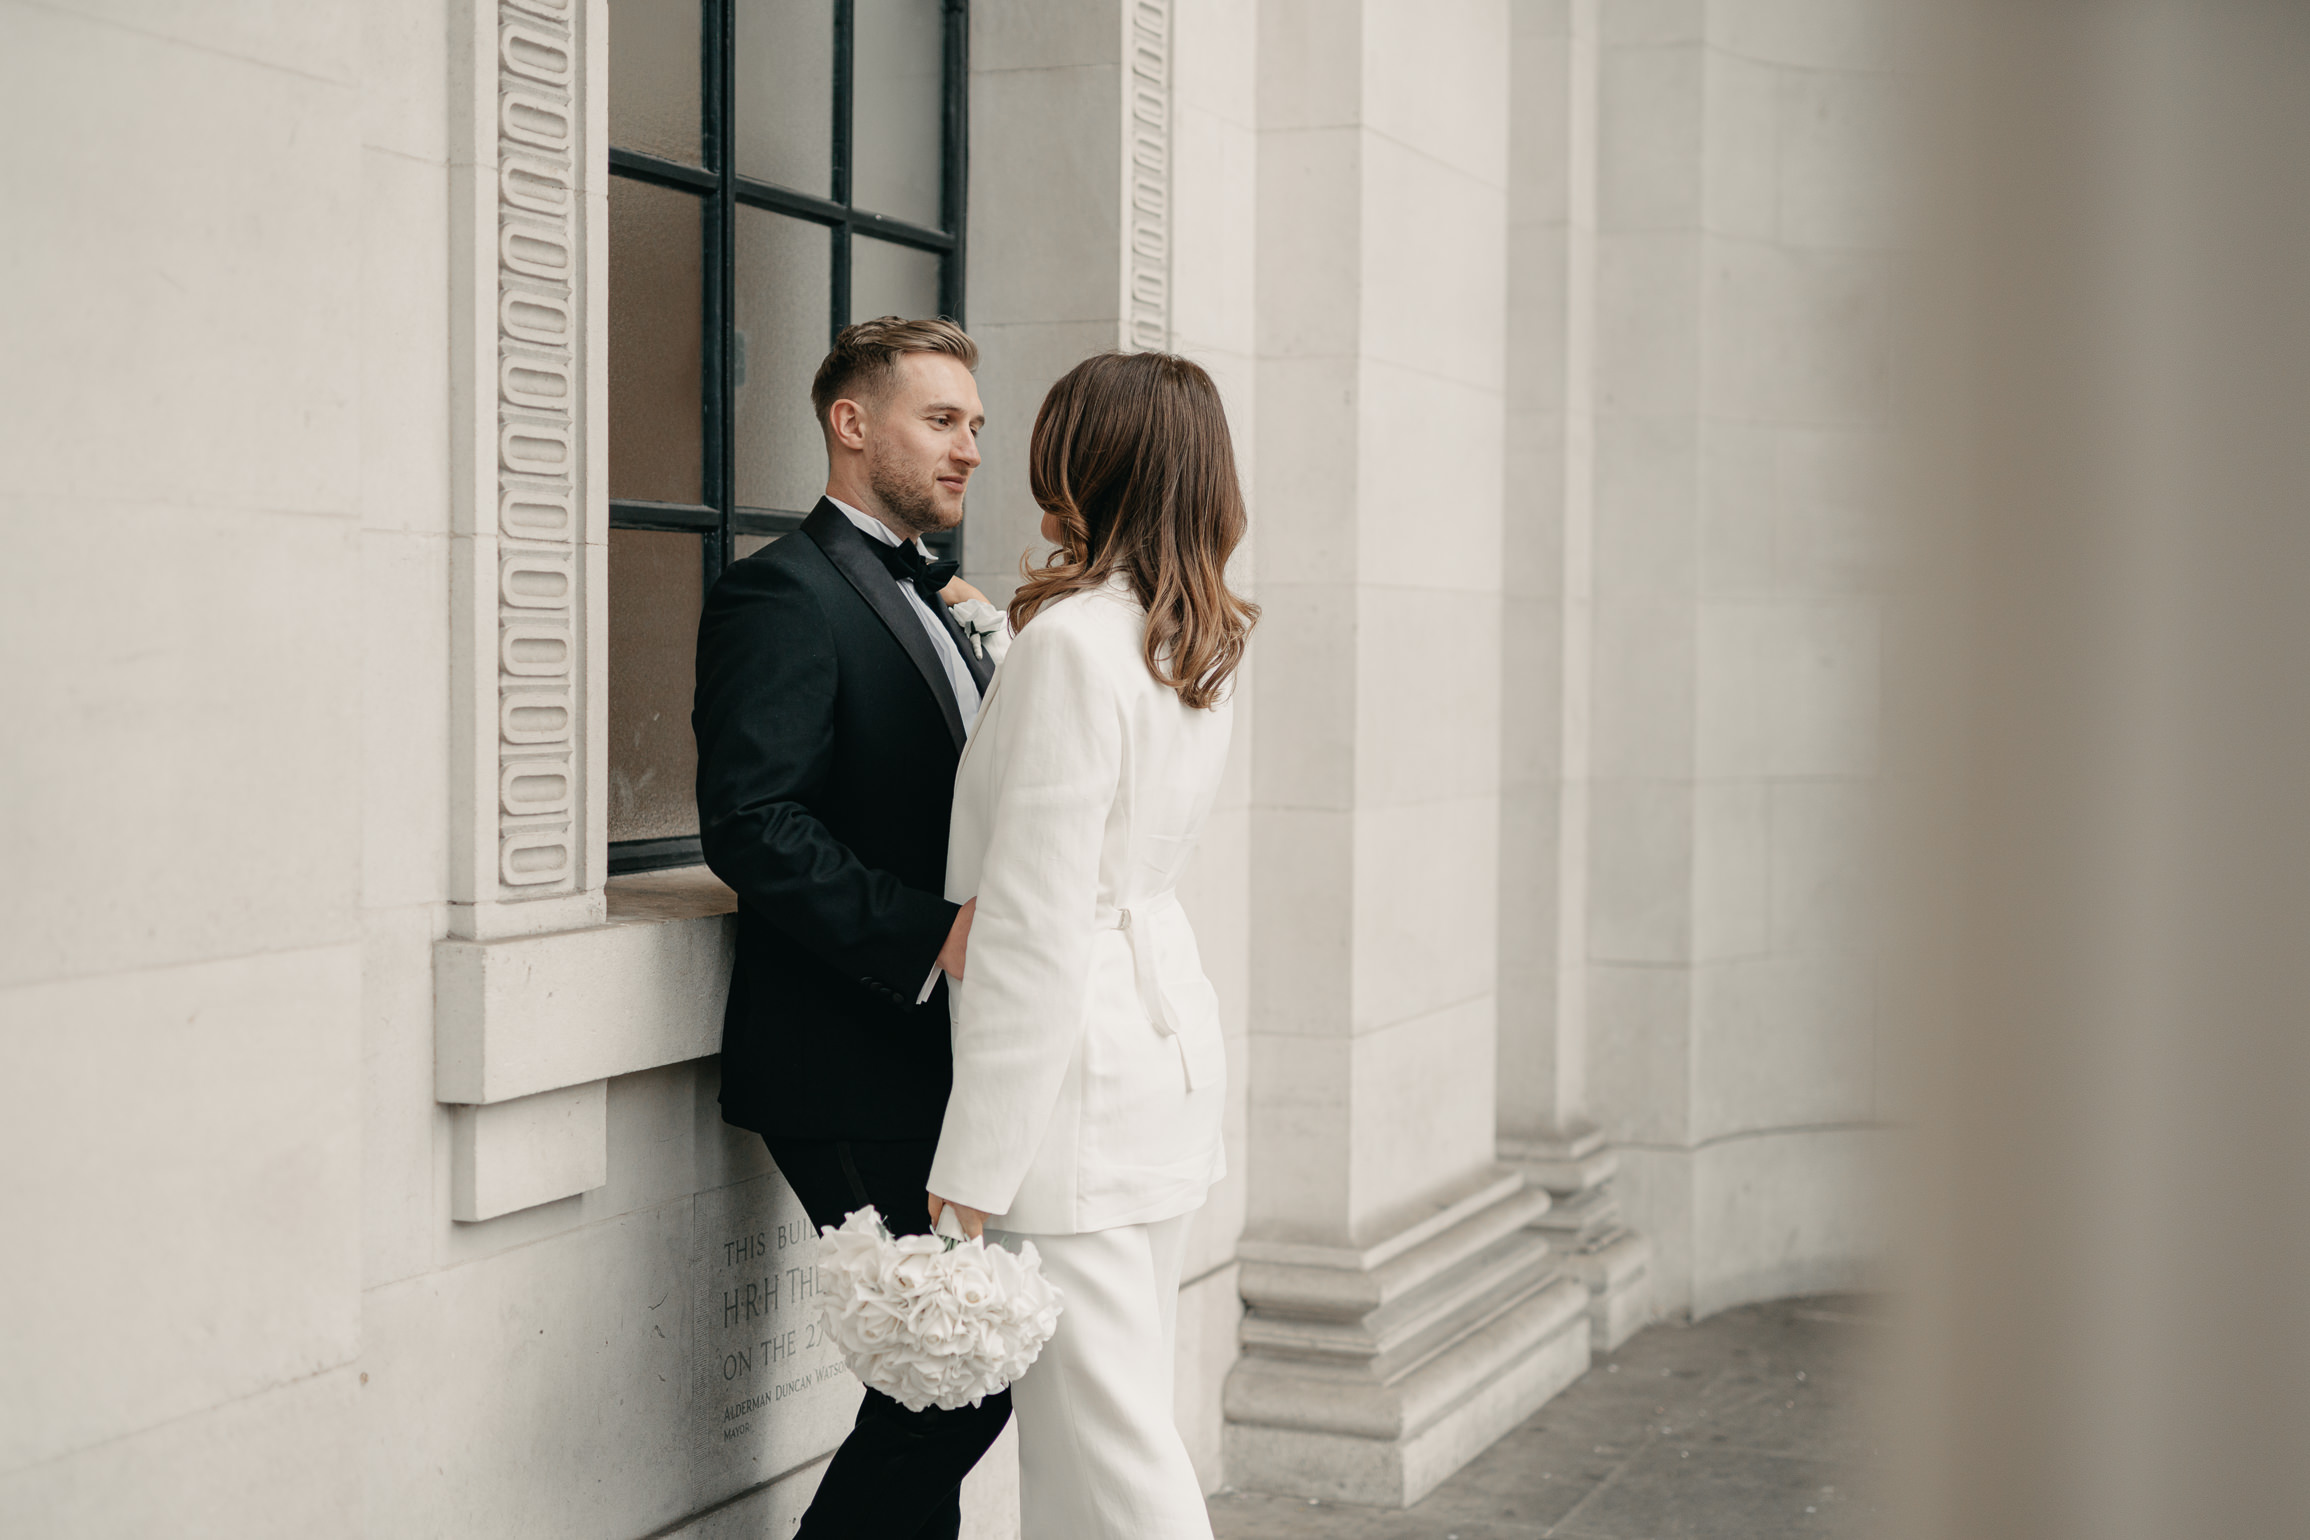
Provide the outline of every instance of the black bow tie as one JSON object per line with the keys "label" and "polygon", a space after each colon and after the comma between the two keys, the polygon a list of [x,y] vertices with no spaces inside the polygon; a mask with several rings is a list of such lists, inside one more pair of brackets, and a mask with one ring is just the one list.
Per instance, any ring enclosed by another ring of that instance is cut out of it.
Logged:
{"label": "black bow tie", "polygon": [[936,605],[944,588],[959,571],[959,562],[952,560],[929,561],[911,540],[893,546],[867,535],[867,543],[894,578],[911,584],[926,602]]}

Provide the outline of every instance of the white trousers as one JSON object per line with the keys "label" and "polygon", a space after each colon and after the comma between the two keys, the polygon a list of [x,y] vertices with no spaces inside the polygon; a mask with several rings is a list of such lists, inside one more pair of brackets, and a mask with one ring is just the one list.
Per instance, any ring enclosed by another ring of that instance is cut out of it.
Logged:
{"label": "white trousers", "polygon": [[1177,1297],[1189,1215],[1152,1223],[1077,1234],[1001,1235],[1005,1246],[1031,1239],[1042,1259],[1043,1272],[1062,1292],[1064,1308],[1056,1334],[1011,1391],[1019,1441],[1022,1540],[1212,1540],[1201,1488],[1174,1421],[1174,1352]]}

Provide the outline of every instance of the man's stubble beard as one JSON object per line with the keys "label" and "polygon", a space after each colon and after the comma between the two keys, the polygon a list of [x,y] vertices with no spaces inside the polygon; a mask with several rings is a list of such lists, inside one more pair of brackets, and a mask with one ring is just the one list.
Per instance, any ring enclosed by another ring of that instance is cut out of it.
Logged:
{"label": "man's stubble beard", "polygon": [[907,480],[906,473],[881,454],[870,453],[868,467],[868,485],[891,518],[915,536],[929,535],[954,526],[941,520],[935,496],[935,482],[929,487]]}

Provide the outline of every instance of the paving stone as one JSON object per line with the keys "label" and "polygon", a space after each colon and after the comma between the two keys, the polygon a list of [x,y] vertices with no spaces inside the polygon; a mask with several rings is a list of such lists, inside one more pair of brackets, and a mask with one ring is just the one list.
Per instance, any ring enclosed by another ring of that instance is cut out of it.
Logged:
{"label": "paving stone", "polygon": [[1223,1493],[1210,1502],[1216,1540],[1655,1540],[1778,1540],[1784,1536],[1860,1536],[1875,1533],[1869,1490],[1877,1457],[1867,1392],[1884,1331],[1871,1323],[1870,1301],[1824,1296],[1729,1310],[1697,1325],[1665,1322],[1642,1331],[1410,1510],[1382,1510],[1247,1493]]}
{"label": "paving stone", "polygon": [[1562,1540],[1773,1540],[1809,1536],[1858,1537],[1875,1532],[1875,1510],[1851,1493],[1851,1471],[1836,1463],[1661,1442],[1636,1458],[1551,1531]]}
{"label": "paving stone", "polygon": [[1545,1540],[1545,1526],[1472,1520],[1448,1522],[1426,1511],[1424,1504],[1409,1510],[1383,1510],[1335,1504],[1310,1505],[1303,1499],[1245,1494],[1219,1494],[1209,1504],[1215,1535],[1221,1540],[1448,1540]]}
{"label": "paving stone", "polygon": [[1816,1375],[1801,1381],[1788,1371],[1764,1375],[1736,1374],[1719,1381],[1678,1434],[1754,1452],[1818,1459],[1860,1466],[1879,1463],[1880,1448],[1871,1411],[1863,1395],[1822,1385]]}
{"label": "paving stone", "polygon": [[1601,1455],[1587,1438],[1528,1423],[1504,1437],[1408,1512],[1428,1525],[1418,1533],[1457,1531],[1467,1540],[1471,1525],[1521,1526],[1537,1533],[1562,1519],[1627,1461],[1634,1449],[1606,1445]]}

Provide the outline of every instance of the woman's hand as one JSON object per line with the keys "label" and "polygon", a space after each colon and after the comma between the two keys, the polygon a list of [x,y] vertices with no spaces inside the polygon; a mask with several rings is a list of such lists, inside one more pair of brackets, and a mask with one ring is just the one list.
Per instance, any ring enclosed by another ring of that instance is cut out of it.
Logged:
{"label": "woman's hand", "polygon": [[959,982],[963,979],[967,956],[968,938],[975,914],[975,896],[961,906],[950,930],[950,934],[936,959],[936,965],[952,979]]}
{"label": "woman's hand", "polygon": [[940,591],[940,599],[949,606],[968,601],[988,602],[984,593],[958,576],[949,581]]}
{"label": "woman's hand", "polygon": [[934,1193],[928,1193],[927,1198],[929,1215],[935,1227],[945,1207],[952,1207],[967,1238],[975,1239],[982,1237],[985,1221],[988,1216],[983,1212],[958,1203],[952,1205]]}

